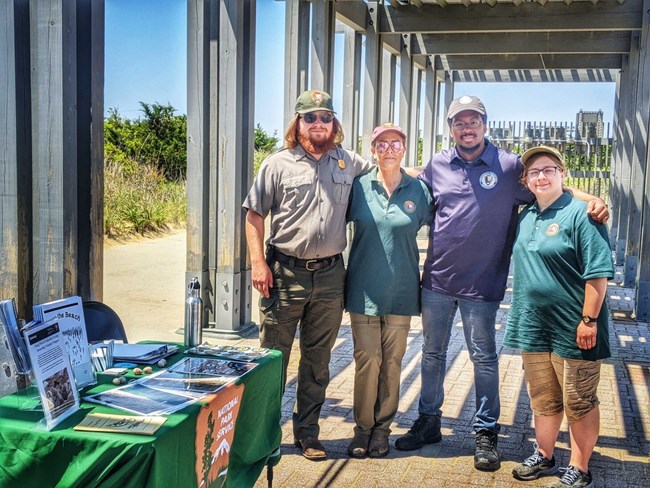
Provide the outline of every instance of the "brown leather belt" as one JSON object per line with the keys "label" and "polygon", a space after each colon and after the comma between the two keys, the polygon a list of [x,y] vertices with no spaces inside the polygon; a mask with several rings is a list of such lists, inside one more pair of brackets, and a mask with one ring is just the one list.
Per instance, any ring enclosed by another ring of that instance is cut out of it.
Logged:
{"label": "brown leather belt", "polygon": [[343,257],[340,253],[336,255],[324,258],[314,259],[299,259],[295,257],[287,255],[272,247],[271,252],[273,258],[284,265],[294,268],[303,268],[309,271],[317,271],[329,267]]}

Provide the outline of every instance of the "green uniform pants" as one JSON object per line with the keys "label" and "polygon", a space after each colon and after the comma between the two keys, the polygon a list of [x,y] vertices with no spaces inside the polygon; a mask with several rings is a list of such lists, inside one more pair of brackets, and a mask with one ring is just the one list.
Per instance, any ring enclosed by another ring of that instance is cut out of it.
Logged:
{"label": "green uniform pants", "polygon": [[405,352],[410,325],[411,317],[398,315],[372,316],[350,313],[354,345],[355,369],[353,410],[356,425],[355,432],[369,434],[374,430],[390,434],[390,426],[398,409],[402,358]]}
{"label": "green uniform pants", "polygon": [[293,418],[293,430],[295,439],[303,439],[307,437],[318,437],[319,433],[318,421],[329,380],[329,361],[342,319],[344,294],[345,270],[342,258],[323,270],[312,271],[299,267],[290,267],[276,261],[270,263],[274,281],[269,298],[261,297],[260,302],[261,323],[260,328],[260,339],[262,347],[280,350],[283,354],[285,382],[292,345],[298,324],[301,357],[299,361],[295,408]]}

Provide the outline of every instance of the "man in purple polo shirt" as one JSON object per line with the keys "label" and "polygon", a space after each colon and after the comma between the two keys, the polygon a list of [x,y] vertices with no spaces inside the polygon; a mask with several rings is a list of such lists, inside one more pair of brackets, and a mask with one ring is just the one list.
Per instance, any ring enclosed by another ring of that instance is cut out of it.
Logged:
{"label": "man in purple polo shirt", "polygon": [[[533,201],[534,196],[519,182],[523,169],[519,156],[496,147],[484,136],[487,131],[487,111],[478,97],[464,96],[451,102],[448,113],[448,120],[456,147],[435,154],[420,176],[432,191],[436,211],[424,267],[422,286],[422,318],[424,339],[421,369],[421,394],[419,402],[419,417],[408,432],[396,440],[395,447],[401,450],[414,450],[442,439],[440,430],[446,366],[446,356],[454,316],[459,309],[467,345],[474,366],[476,410],[473,426],[476,434],[475,469],[490,471],[500,469],[500,459],[497,449],[500,407],[498,391],[499,379],[495,335],[496,314],[504,295],[512,247],[516,230],[518,206]],[[593,218],[605,223],[609,215],[603,200],[573,189],[575,197],[589,202],[588,211]]]}

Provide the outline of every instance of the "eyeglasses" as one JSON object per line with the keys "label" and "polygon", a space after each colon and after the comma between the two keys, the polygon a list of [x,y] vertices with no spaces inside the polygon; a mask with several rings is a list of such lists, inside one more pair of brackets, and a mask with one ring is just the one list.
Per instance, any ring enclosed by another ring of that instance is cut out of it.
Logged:
{"label": "eyeglasses", "polygon": [[526,174],[527,179],[532,180],[537,179],[542,172],[546,178],[550,178],[555,176],[557,172],[560,168],[556,166],[549,166],[539,169],[533,169],[529,170]]}
{"label": "eyeglasses", "polygon": [[390,143],[382,141],[376,144],[375,148],[378,153],[383,153],[387,152],[389,148],[395,153],[399,152],[405,147],[401,141],[394,141]]}
{"label": "eyeglasses", "polygon": [[332,122],[334,117],[331,113],[324,113],[319,115],[312,113],[308,113],[302,116],[302,117],[305,122],[309,124],[312,124],[319,120],[324,124],[328,124]]}
{"label": "eyeglasses", "polygon": [[455,130],[463,130],[468,128],[475,129],[479,128],[482,124],[482,120],[476,119],[475,119],[471,121],[467,123],[466,123],[459,121],[453,122],[451,127]]}

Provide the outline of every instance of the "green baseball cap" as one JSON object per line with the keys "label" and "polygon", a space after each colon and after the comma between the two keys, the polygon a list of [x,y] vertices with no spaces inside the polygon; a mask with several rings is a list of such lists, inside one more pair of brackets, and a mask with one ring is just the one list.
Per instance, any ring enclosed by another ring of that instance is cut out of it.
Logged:
{"label": "green baseball cap", "polygon": [[304,114],[316,111],[328,111],[334,113],[332,102],[330,95],[323,91],[313,90],[309,90],[302,93],[298,98],[295,105],[295,112],[299,114]]}

